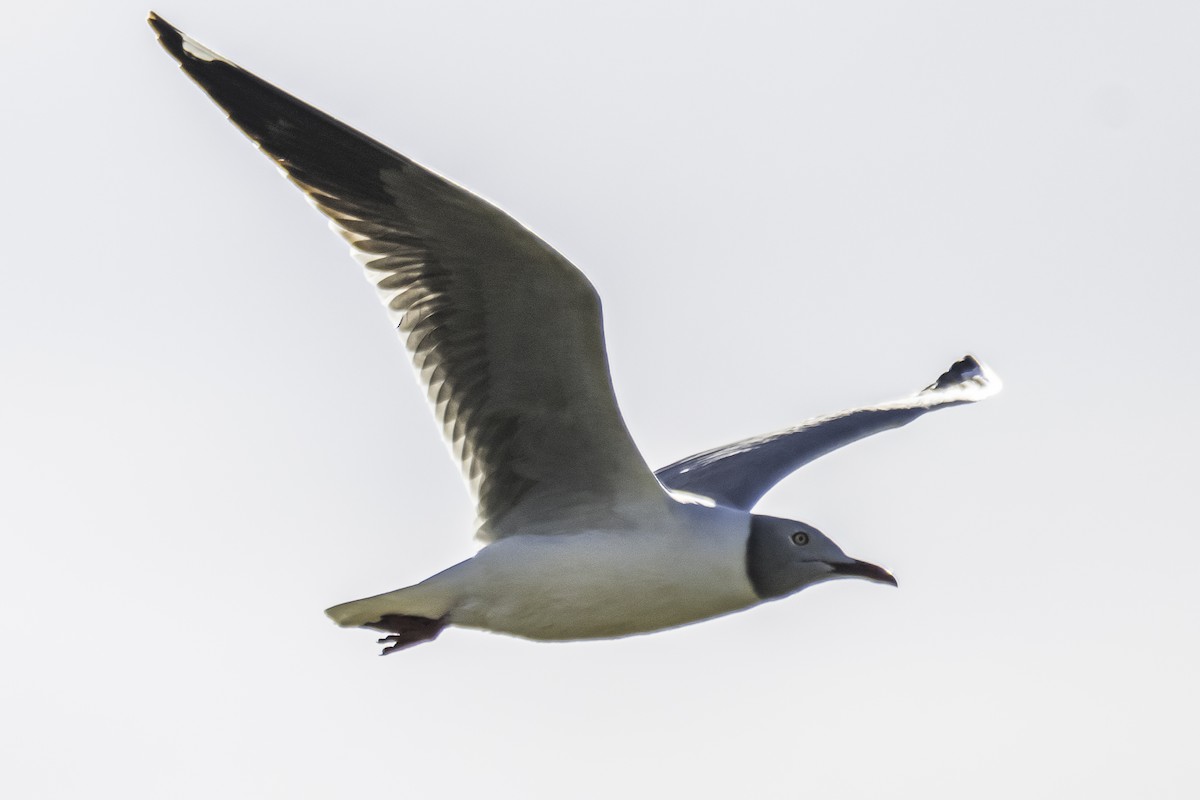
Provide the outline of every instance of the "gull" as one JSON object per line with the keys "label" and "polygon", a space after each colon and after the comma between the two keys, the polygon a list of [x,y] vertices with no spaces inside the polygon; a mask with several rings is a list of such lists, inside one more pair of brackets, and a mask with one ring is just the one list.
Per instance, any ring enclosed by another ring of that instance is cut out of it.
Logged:
{"label": "gull", "polygon": [[383,655],[434,639],[450,625],[545,641],[613,638],[663,630],[739,611],[833,579],[855,578],[896,586],[894,576],[879,566],[849,557],[829,537],[808,523],[752,513],[761,496],[789,474],[825,454],[872,434],[904,425],[931,410],[980,401],[1000,390],[998,377],[971,355],[958,361],[928,387],[909,397],[810,420],[796,427],[707,450],[653,472],[639,453],[620,415],[609,374],[598,295],[581,271],[520,223],[474,194],[240,68],[151,13],[149,21],[165,50],[349,242],[406,346],[477,506],[477,538],[485,544],[474,556],[415,585],[334,606],[325,612],[339,625],[383,631]]}

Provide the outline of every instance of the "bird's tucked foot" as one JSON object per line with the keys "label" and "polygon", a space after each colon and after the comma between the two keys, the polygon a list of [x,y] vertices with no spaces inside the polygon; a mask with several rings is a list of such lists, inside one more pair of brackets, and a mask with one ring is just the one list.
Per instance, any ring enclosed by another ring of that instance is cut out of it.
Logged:
{"label": "bird's tucked foot", "polygon": [[375,622],[366,624],[361,627],[390,632],[391,635],[378,639],[378,644],[388,644],[379,655],[386,655],[423,642],[434,640],[448,625],[446,618],[434,619],[418,616],[387,614]]}

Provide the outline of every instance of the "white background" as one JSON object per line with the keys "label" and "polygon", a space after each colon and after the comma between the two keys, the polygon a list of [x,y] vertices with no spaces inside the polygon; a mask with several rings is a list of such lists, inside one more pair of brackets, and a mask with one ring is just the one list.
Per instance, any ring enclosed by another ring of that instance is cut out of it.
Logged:
{"label": "white background", "polygon": [[859,798],[1190,797],[1196,786],[1198,636],[1195,404],[1200,185],[1200,5],[1182,2],[832,3],[237,2],[176,0],[155,10],[211,48],[502,205],[579,265],[603,294],[615,381],[628,423],[652,465],[818,414],[916,391],[968,350],[991,363],[1008,387],[996,400],[934,415],[826,458],[778,487],[761,508],[818,525],[852,554],[894,570],[900,590],[850,580],[703,625],[623,641],[549,645],[467,631],[382,659],[369,633],[334,628],[323,607],[413,582],[472,553],[469,500],[373,292],[323,221],[159,50],[139,1],[13,5],[0,28],[5,243],[0,254],[0,649],[0,769],[6,796],[67,798],[646,797]]}

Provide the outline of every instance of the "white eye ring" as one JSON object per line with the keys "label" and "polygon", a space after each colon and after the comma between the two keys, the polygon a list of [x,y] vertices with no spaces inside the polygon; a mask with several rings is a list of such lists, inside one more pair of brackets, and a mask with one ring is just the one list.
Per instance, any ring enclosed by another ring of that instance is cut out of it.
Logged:
{"label": "white eye ring", "polygon": [[810,539],[809,535],[803,531],[798,531],[792,534],[791,539],[793,543],[799,546],[807,545]]}

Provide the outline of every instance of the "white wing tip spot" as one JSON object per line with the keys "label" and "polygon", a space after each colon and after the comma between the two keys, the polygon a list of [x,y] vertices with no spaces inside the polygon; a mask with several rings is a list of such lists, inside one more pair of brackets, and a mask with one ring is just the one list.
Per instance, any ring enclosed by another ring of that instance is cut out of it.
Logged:
{"label": "white wing tip spot", "polygon": [[958,386],[964,394],[964,399],[976,401],[990,397],[1000,392],[1004,385],[998,375],[994,372],[983,362],[970,356],[975,366],[963,372],[961,382]]}
{"label": "white wing tip spot", "polygon": [[1003,387],[1003,383],[999,376],[993,371],[983,362],[977,360],[979,370],[979,374],[975,379],[976,383],[982,387],[982,397],[988,397],[994,395],[1000,392]]}
{"label": "white wing tip spot", "polygon": [[208,62],[216,61],[229,63],[226,59],[197,42],[181,32],[180,31],[181,45],[184,51],[194,58]]}

